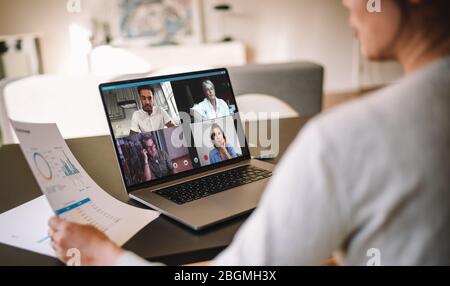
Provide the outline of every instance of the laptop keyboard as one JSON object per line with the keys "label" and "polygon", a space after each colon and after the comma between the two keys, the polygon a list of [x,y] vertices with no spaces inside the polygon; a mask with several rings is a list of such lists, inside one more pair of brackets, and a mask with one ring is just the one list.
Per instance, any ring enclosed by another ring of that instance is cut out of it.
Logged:
{"label": "laptop keyboard", "polygon": [[167,199],[180,205],[186,203],[206,197],[223,191],[270,177],[273,174],[269,171],[252,166],[247,165],[215,174],[207,176],[191,181],[159,190],[155,192],[157,194]]}

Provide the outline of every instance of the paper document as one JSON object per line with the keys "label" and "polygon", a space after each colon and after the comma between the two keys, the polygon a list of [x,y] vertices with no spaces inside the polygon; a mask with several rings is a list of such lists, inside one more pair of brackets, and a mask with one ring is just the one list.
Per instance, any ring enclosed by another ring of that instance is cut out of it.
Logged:
{"label": "paper document", "polygon": [[76,159],[66,144],[55,124],[39,124],[10,121],[20,142],[20,146],[27,161],[43,193],[46,197],[54,213],[65,220],[82,224],[90,224],[102,231],[120,247],[142,228],[160,215],[158,212],[136,208],[120,201],[111,196],[97,185],[85,171]]}
{"label": "paper document", "polygon": [[0,242],[6,244],[29,250],[46,255],[56,257],[55,253],[50,244],[50,240],[48,236],[48,221],[51,216],[55,216],[45,196],[41,196],[20,206],[19,206],[4,213],[0,214]]}

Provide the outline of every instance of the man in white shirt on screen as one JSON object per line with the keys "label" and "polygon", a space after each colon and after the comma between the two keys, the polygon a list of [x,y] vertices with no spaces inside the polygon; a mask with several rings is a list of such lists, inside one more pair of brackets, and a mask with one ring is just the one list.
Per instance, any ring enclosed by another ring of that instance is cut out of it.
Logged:
{"label": "man in white shirt on screen", "polygon": [[215,87],[213,83],[209,80],[202,81],[202,88],[205,96],[204,100],[197,104],[191,109],[194,117],[196,121],[200,121],[205,120],[228,116],[230,115],[230,111],[228,106],[226,102],[221,99],[216,97]]}
{"label": "man in white shirt on screen", "polygon": [[172,121],[172,120],[165,110],[157,106],[154,106],[154,89],[150,86],[142,86],[138,88],[139,97],[142,105],[142,109],[134,112],[131,121],[131,126],[129,135],[135,135],[140,133],[144,133],[159,130],[167,127],[169,128],[175,126]]}

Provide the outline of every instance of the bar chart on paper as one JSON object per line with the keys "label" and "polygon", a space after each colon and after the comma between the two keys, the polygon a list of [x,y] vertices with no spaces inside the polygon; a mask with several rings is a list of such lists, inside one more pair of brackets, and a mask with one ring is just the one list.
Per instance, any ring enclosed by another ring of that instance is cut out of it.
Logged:
{"label": "bar chart on paper", "polygon": [[65,153],[64,151],[63,153],[65,158],[64,159],[60,159],[62,164],[62,170],[65,176],[72,176],[80,173],[78,169],[76,167],[70,160]]}

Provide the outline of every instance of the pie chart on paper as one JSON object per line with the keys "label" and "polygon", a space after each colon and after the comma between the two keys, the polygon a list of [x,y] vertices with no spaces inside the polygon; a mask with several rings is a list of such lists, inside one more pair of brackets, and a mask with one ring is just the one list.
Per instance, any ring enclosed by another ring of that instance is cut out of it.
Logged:
{"label": "pie chart on paper", "polygon": [[37,170],[40,175],[46,180],[51,180],[52,178],[53,177],[51,168],[48,162],[44,157],[43,155],[37,152],[36,151],[33,155],[33,160]]}

